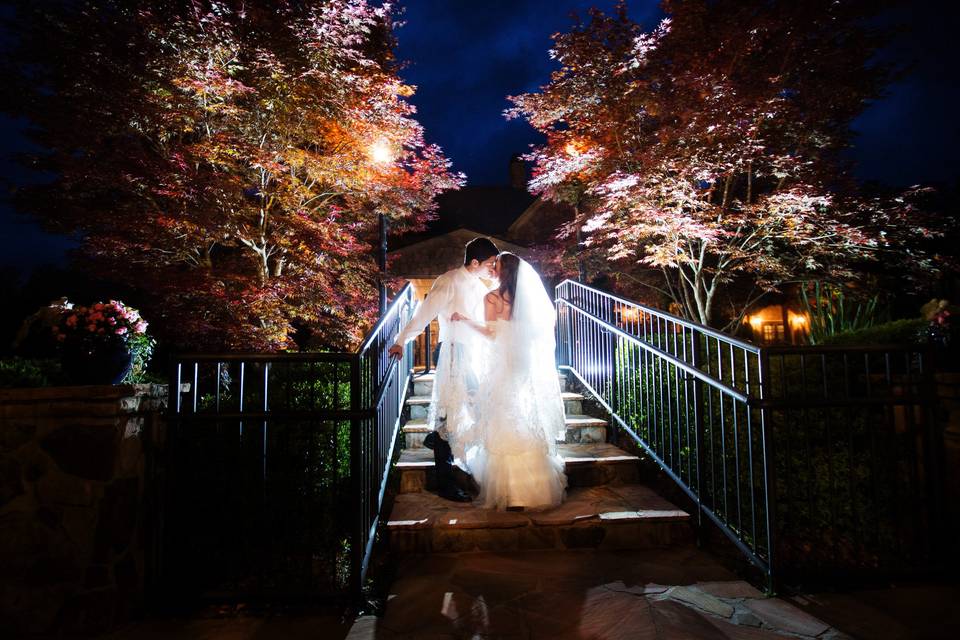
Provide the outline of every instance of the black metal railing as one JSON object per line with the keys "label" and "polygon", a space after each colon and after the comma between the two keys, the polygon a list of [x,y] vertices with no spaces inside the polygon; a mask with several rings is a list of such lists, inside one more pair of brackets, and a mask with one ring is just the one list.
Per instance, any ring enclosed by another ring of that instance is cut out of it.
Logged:
{"label": "black metal railing", "polygon": [[[932,558],[937,533],[940,442],[931,413],[931,370],[923,349],[915,347],[840,348],[761,348],[714,330],[571,281],[564,281],[556,288],[558,358],[610,411],[615,434],[627,433],[696,504],[698,527],[709,518],[766,577],[771,588],[778,573],[796,576],[868,568],[897,568],[908,560],[913,567]],[[913,544],[909,560],[897,548],[906,541]],[[893,514],[883,504],[898,506]]]}
{"label": "black metal railing", "polygon": [[364,582],[412,364],[413,350],[408,347],[399,363],[386,352],[416,304],[409,285],[401,291],[355,353],[187,354],[174,357],[171,384],[163,545],[157,561],[158,588],[176,589],[178,598],[307,598],[358,594]]}
{"label": "black metal railing", "polygon": [[414,344],[414,367],[418,372],[429,373],[435,368],[438,352],[438,330],[434,329],[433,322],[427,324],[422,334],[415,339]]}

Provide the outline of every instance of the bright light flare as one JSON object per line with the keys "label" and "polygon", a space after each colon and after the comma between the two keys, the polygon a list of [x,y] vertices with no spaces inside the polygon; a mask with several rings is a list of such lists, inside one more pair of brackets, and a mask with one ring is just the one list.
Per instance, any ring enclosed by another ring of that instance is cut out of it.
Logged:
{"label": "bright light flare", "polygon": [[393,162],[394,158],[394,152],[387,140],[381,139],[374,143],[369,150],[369,156],[374,163],[381,164],[387,164]]}
{"label": "bright light flare", "polygon": [[804,327],[807,325],[808,319],[805,314],[795,314],[791,313],[789,316],[789,322],[795,329],[799,329]]}

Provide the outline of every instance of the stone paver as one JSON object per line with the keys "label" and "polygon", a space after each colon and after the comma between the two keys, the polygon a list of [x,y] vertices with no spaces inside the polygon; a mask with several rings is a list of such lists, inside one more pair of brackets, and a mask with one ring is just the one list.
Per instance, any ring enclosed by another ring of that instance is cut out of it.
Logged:
{"label": "stone paver", "polygon": [[746,602],[747,608],[759,618],[766,626],[804,636],[818,636],[829,629],[829,625],[783,600],[776,598],[754,599]]}
{"label": "stone paver", "polygon": [[762,598],[763,594],[758,589],[743,580],[732,582],[700,582],[695,586],[700,590],[720,598]]}
{"label": "stone paver", "polygon": [[734,612],[734,608],[729,604],[709,594],[694,588],[682,586],[678,586],[672,588],[665,593],[664,597],[692,606],[717,616],[724,618],[730,618]]}

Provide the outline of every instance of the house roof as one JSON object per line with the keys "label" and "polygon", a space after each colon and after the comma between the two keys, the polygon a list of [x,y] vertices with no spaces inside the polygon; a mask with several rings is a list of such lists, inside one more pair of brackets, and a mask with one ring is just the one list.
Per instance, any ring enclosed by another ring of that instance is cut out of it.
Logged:
{"label": "house roof", "polygon": [[506,236],[514,240],[526,244],[534,244],[544,241],[556,231],[560,225],[573,219],[574,212],[571,205],[555,202],[538,197],[512,222],[507,231]]}
{"label": "house roof", "polygon": [[508,228],[536,199],[524,190],[507,186],[487,185],[485,186],[468,186],[461,189],[444,192],[437,197],[438,211],[437,218],[429,223],[426,231],[415,234],[407,234],[398,238],[391,238],[391,245],[400,247],[418,243],[428,238],[445,234],[462,228],[473,230],[479,235],[505,236]]}

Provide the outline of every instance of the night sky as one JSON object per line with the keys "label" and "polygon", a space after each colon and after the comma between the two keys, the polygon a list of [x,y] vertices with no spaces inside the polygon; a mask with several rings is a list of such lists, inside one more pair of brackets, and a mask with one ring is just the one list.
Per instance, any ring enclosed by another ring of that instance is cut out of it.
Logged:
{"label": "night sky", "polygon": [[[570,28],[570,14],[594,6],[610,11],[615,2],[582,0],[406,0],[405,25],[398,32],[400,59],[409,62],[401,76],[419,89],[413,99],[430,142],[438,143],[473,185],[507,183],[507,165],[511,154],[524,152],[540,139],[524,121],[506,121],[501,114],[508,105],[505,96],[535,90],[547,81],[554,64],[549,58],[550,34]],[[959,173],[960,128],[955,115],[960,97],[955,66],[960,57],[960,7],[932,9],[933,3],[911,3],[917,9],[900,11],[890,18],[903,25],[894,42],[881,56],[913,64],[910,76],[890,87],[888,96],[869,107],[854,125],[859,135],[852,156],[860,178],[904,186],[916,183],[936,183],[955,186]],[[0,208],[0,237],[6,250],[0,257],[0,265],[14,264],[25,270],[46,262],[61,262],[69,240],[42,233],[33,223],[17,220],[7,206]],[[5,182],[15,184],[26,179],[8,155],[25,147],[19,124],[0,118],[4,153],[0,160]],[[630,16],[649,29],[662,17],[656,0],[630,2]]]}

